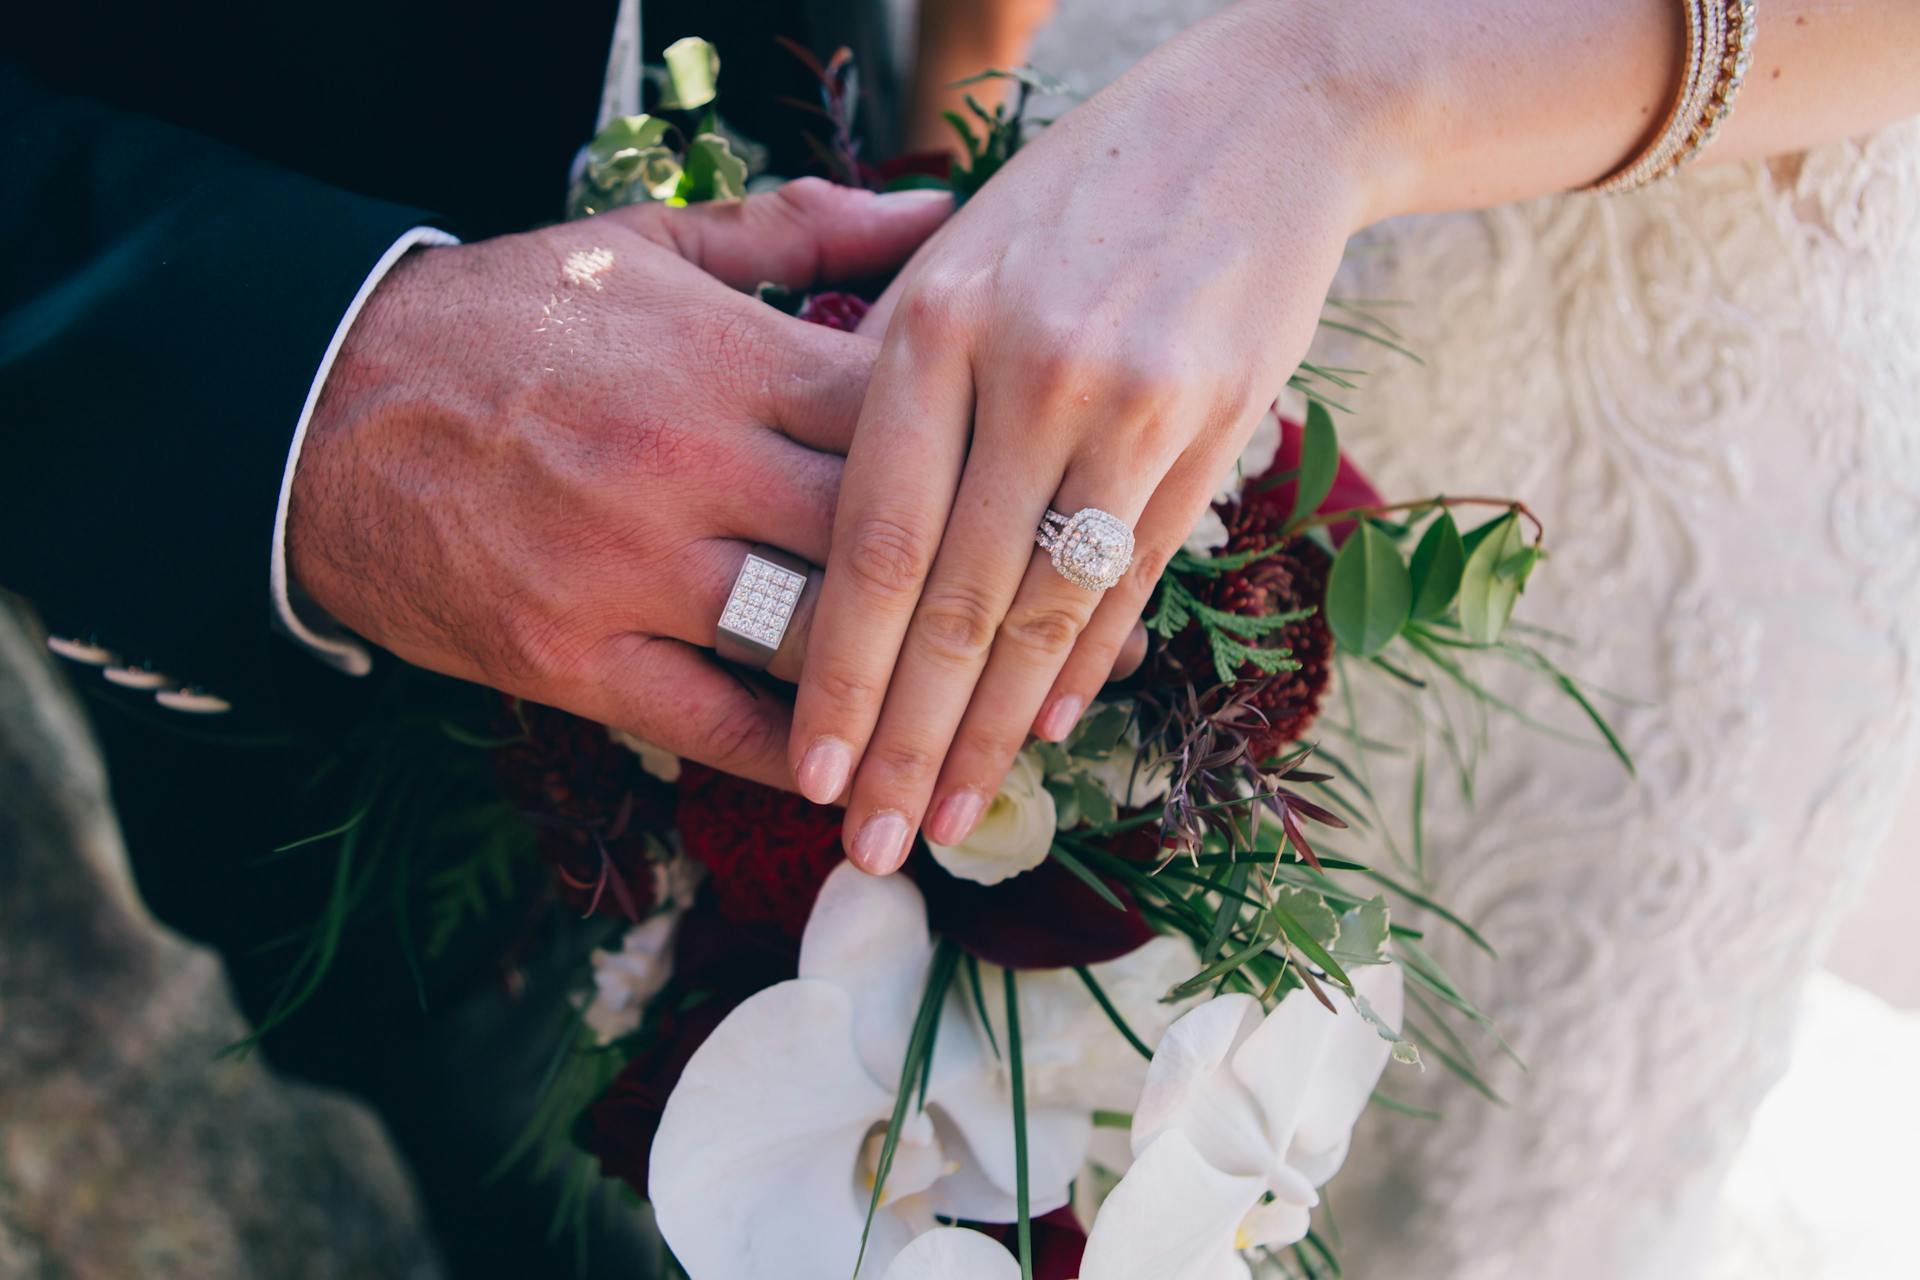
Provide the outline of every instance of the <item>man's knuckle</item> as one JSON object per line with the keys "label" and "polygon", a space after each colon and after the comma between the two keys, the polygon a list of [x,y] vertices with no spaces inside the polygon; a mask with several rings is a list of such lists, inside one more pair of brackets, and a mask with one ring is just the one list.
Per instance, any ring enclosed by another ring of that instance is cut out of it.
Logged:
{"label": "man's knuckle", "polygon": [[927,536],[906,520],[883,513],[862,516],[850,531],[846,567],[854,579],[870,592],[885,596],[899,596],[913,592],[923,576],[931,554]]}
{"label": "man's knuckle", "polygon": [[775,746],[775,731],[768,717],[762,714],[757,706],[747,705],[727,708],[715,714],[706,726],[703,736],[706,748],[713,762],[721,765],[742,763],[757,760],[767,755]]}

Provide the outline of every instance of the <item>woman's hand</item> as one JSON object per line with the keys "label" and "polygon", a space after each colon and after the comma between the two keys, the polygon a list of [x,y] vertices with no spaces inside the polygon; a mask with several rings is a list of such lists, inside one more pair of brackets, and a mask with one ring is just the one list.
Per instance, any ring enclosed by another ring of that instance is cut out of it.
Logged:
{"label": "woman's hand", "polygon": [[[1037,138],[919,253],[874,316],[887,330],[847,463],[824,585],[795,711],[792,751],[801,790],[820,803],[847,794],[849,854],[870,872],[896,869],[924,819],[929,839],[952,844],[976,822],[1031,729],[1054,741],[1066,736],[1106,675],[1168,559],[1186,538],[1254,427],[1303,357],[1347,236],[1368,217],[1371,175],[1384,153],[1368,129],[1378,104],[1326,70],[1337,64],[1296,5],[1249,4],[1190,30]],[[1034,534],[1049,507],[1068,514],[1091,505],[1136,528],[1133,567],[1104,597],[1068,582],[1035,547]]]}

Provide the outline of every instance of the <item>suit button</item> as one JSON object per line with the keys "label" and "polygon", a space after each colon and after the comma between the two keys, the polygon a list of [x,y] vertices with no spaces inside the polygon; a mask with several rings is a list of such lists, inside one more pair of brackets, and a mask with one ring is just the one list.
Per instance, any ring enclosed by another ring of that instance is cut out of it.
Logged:
{"label": "suit button", "polygon": [[106,666],[118,662],[118,655],[103,646],[75,639],[49,635],[47,642],[49,650],[59,656],[75,662],[97,666]]}
{"label": "suit button", "polygon": [[155,696],[156,702],[161,706],[184,713],[208,715],[225,713],[231,709],[231,704],[227,701],[197,688],[160,691]]}
{"label": "suit button", "polygon": [[107,667],[101,674],[110,682],[125,688],[141,690],[160,689],[173,681],[166,674],[144,667],[128,666]]}

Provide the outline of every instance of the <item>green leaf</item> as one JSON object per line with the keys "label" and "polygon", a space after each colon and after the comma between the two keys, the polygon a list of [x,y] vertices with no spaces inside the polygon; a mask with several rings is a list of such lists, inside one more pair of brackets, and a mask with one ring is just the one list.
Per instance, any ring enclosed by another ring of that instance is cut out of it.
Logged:
{"label": "green leaf", "polygon": [[685,162],[686,183],[681,193],[690,203],[743,198],[746,192],[747,163],[732,151],[727,139],[715,133],[703,133],[696,136],[689,146]]}
{"label": "green leaf", "polygon": [[1505,628],[1525,580],[1514,572],[1503,576],[1499,569],[1525,549],[1518,515],[1511,512],[1474,532],[1479,535],[1465,563],[1459,593],[1460,626],[1469,639],[1486,645],[1496,642]]}
{"label": "green leaf", "polygon": [[1329,977],[1351,991],[1353,985],[1349,976],[1322,944],[1315,938],[1307,927],[1284,908],[1276,903],[1268,908],[1269,913],[1281,932]]}
{"label": "green leaf", "polygon": [[1295,500],[1289,523],[1296,522],[1317,511],[1332,489],[1339,466],[1339,445],[1336,431],[1330,412],[1318,401],[1309,401],[1302,443]]}
{"label": "green leaf", "polygon": [[1003,969],[1003,982],[1008,1027],[1010,1084],[1014,1132],[1018,1255],[1023,1280],[1033,1280],[1027,1120],[1022,1039],[1020,1024],[1016,973],[1011,969]]}
{"label": "green leaf", "polygon": [[649,115],[615,116],[589,142],[587,172],[590,181],[596,186],[606,189],[616,189],[632,181],[638,170],[641,153],[660,147],[672,125],[661,118]]}
{"label": "green leaf", "polygon": [[1074,855],[1056,842],[1049,853],[1052,858],[1096,893],[1101,899],[1120,911],[1126,911],[1126,906],[1103,880]]}
{"label": "green leaf", "polygon": [[1314,940],[1332,952],[1337,948],[1341,935],[1340,919],[1322,896],[1309,890],[1289,886],[1276,891],[1273,897],[1291,917],[1299,923]]}
{"label": "green leaf", "polygon": [[1101,758],[1111,753],[1119,744],[1126,730],[1130,715],[1128,707],[1111,703],[1085,719],[1068,744],[1070,754]]}
{"label": "green leaf", "polygon": [[668,46],[663,54],[669,81],[669,89],[661,103],[662,108],[680,110],[695,110],[713,101],[716,95],[720,60],[716,48],[706,40],[695,37],[685,37]]}
{"label": "green leaf", "polygon": [[[916,1082],[928,1068],[933,1034],[947,991],[958,965],[959,951],[949,940],[943,939],[937,945],[921,1001],[905,1053],[893,1107],[875,1171],[875,1179],[853,1273],[857,1277],[869,1238],[873,1217],[883,1199],[886,1184],[908,1108],[915,1091]],[[1014,1060],[1015,1079],[1020,1078],[1017,1041]],[[1017,1036],[1017,1017],[1011,1034]]]}
{"label": "green leaf", "polygon": [[1389,907],[1384,897],[1377,896],[1342,914],[1339,919],[1340,931],[1333,951],[1337,958],[1356,964],[1388,963],[1386,948],[1391,931]]}
{"label": "green leaf", "polygon": [[1409,620],[1412,602],[1412,580],[1397,548],[1387,536],[1363,520],[1335,557],[1327,587],[1327,618],[1337,642],[1350,656],[1367,657],[1381,651]]}
{"label": "green leaf", "polygon": [[1113,798],[1099,782],[1084,773],[1074,775],[1074,797],[1078,814],[1084,821],[1097,824],[1113,821],[1118,816]]}
{"label": "green leaf", "polygon": [[1417,619],[1436,619],[1446,614],[1459,591],[1467,556],[1457,525],[1451,513],[1443,511],[1424,533],[1412,556],[1411,575],[1413,590],[1412,616]]}

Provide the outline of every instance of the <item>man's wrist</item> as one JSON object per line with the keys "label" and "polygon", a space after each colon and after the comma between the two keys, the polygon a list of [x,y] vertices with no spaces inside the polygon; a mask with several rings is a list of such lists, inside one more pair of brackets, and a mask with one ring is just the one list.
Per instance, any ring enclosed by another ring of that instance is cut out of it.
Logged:
{"label": "man's wrist", "polygon": [[418,247],[458,244],[457,238],[435,228],[422,226],[407,231],[377,260],[342,316],[317,369],[290,442],[277,504],[270,559],[270,587],[276,625],[317,657],[347,674],[362,675],[371,669],[371,652],[301,591],[289,551],[290,519],[298,469],[312,422],[324,390],[348,336],[374,292],[406,254]]}

